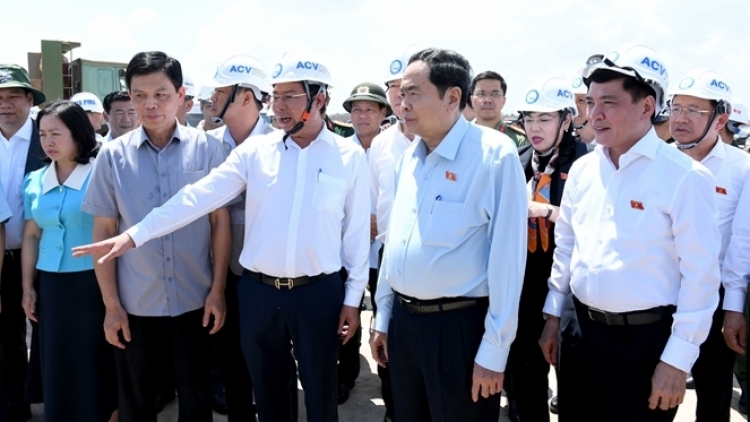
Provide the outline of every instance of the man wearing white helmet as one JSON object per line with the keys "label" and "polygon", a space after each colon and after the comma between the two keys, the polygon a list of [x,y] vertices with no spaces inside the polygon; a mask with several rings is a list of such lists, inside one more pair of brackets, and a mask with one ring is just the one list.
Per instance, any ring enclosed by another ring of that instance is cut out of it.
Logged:
{"label": "man wearing white helmet", "polygon": [[[710,328],[711,316],[718,302],[720,236],[717,223],[715,179],[706,168],[657,138],[652,122],[665,106],[665,93],[668,82],[667,70],[657,53],[647,46],[628,44],[619,47],[581,71],[587,86],[588,119],[595,132],[597,148],[577,161],[569,171],[555,230],[556,247],[548,294],[543,310],[546,321],[540,344],[547,360],[557,366],[559,345],[559,420],[672,421],[685,394],[686,377]],[[560,318],[567,299],[574,302],[574,315],[561,331]]]}
{"label": "man wearing white helmet", "polygon": [[519,148],[518,153],[526,176],[529,198],[527,240],[527,254],[523,285],[519,307],[518,327],[515,339],[510,348],[511,375],[505,386],[512,387],[517,413],[521,421],[545,422],[551,420],[547,409],[549,364],[539,348],[538,341],[544,327],[544,321],[539,314],[549,290],[547,284],[550,274],[555,246],[554,232],[567,175],[573,162],[587,153],[587,144],[577,141],[573,133],[573,123],[577,114],[576,102],[568,84],[558,76],[537,80],[526,90],[525,99],[518,108],[530,144]]}
{"label": "man wearing white helmet", "polygon": [[[403,74],[410,57],[407,49],[405,53],[389,62],[389,70],[384,79],[388,101],[394,114],[398,119],[396,123],[384,130],[373,139],[369,155],[370,189],[372,209],[376,211],[371,217],[377,233],[376,239],[383,244],[385,240],[392,202],[395,194],[395,170],[396,164],[403,153],[415,138],[414,134],[409,133],[403,121],[403,114],[401,108],[403,97],[400,91]],[[378,365],[377,369],[381,384],[381,393],[386,408],[385,421],[392,421],[394,417],[389,368]],[[378,310],[375,298],[377,291],[377,282],[368,284],[374,313]],[[382,258],[382,247],[380,252]]]}
{"label": "man wearing white helmet", "polygon": [[104,109],[102,103],[98,97],[94,94],[86,92],[81,92],[70,98],[70,101],[74,102],[84,109],[95,131],[98,139],[102,138],[98,133],[102,126]]}
{"label": "man wearing white helmet", "polygon": [[[263,101],[268,95],[266,91],[270,81],[267,69],[264,64],[254,57],[245,55],[238,55],[229,58],[218,68],[211,85],[214,89],[211,99],[211,123],[225,123],[220,127],[206,133],[222,141],[225,149],[229,152],[251,138],[270,133],[274,130],[260,116]],[[245,202],[243,193],[243,200],[229,207],[232,229],[232,242],[230,266],[227,276],[225,295],[227,306],[227,315],[223,329],[218,335],[220,353],[221,357],[229,420],[234,421],[252,420],[255,416],[256,411],[252,402],[253,392],[251,380],[241,348],[239,309],[237,289],[243,270],[239,261],[244,242],[245,224]]]}
{"label": "man wearing white helmet", "polygon": [[[238,289],[243,352],[253,381],[258,415],[261,421],[285,421],[289,412],[289,390],[293,377],[288,358],[293,343],[305,396],[307,420],[311,422],[332,422],[338,419],[336,398],[337,380],[336,366],[339,341],[347,342],[359,326],[359,307],[368,276],[369,218],[366,157],[361,147],[326,130],[320,111],[326,101],[325,91],[332,81],[326,65],[307,54],[287,53],[274,68],[272,75],[274,109],[283,129],[244,143],[234,150],[223,164],[202,179],[185,188],[122,235],[78,249],[78,253],[103,253],[102,261],[110,260],[147,241],[167,234],[232,200],[246,189],[245,240],[240,260],[244,270]],[[343,287],[339,274],[343,266],[350,277]]]}
{"label": "man wearing white helmet", "polygon": [[736,147],[740,146],[736,143],[735,136],[739,134],[742,128],[750,123],[750,115],[746,106],[735,96],[732,101],[732,110],[728,122],[719,133],[723,142]]}
{"label": "man wearing white helmet", "polygon": [[[729,422],[732,393],[735,354],[728,346],[727,341],[735,340],[730,345],[740,351],[744,351],[737,338],[730,336],[726,342],[721,330],[725,317],[730,327],[738,326],[734,322],[744,323],[743,313],[745,301],[743,277],[747,272],[750,261],[736,258],[747,254],[748,241],[743,239],[741,233],[750,233],[750,220],[743,218],[735,219],[738,203],[742,200],[750,201],[750,187],[747,183],[750,175],[750,155],[721,141],[719,133],[727,123],[732,109],[732,94],[729,86],[721,75],[712,70],[698,69],[690,72],[679,81],[671,96],[670,127],[675,146],[696,161],[707,167],[716,179],[715,198],[718,211],[718,222],[721,235],[721,249],[719,255],[719,266],[722,270],[724,286],[719,289],[720,302],[713,315],[713,319],[707,340],[700,346],[700,353],[691,370],[697,395],[696,422]],[[723,260],[730,254],[729,263]],[[731,245],[733,254],[728,252]]]}
{"label": "man wearing white helmet", "polygon": [[193,81],[189,76],[184,76],[183,81],[183,86],[185,89],[185,94],[184,99],[177,112],[177,119],[181,125],[190,127],[189,123],[187,122],[186,117],[189,112],[192,108],[194,104],[194,99],[197,95],[198,91],[196,86]]}

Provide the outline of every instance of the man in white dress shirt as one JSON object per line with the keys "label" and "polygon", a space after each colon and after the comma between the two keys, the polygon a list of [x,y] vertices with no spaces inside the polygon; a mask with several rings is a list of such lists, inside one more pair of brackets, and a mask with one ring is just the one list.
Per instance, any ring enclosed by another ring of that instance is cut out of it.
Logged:
{"label": "man in white dress shirt", "polygon": [[[750,155],[740,149],[722,142],[719,133],[727,123],[732,109],[732,92],[725,79],[713,70],[699,69],[690,72],[681,79],[672,91],[670,130],[676,147],[695,160],[706,166],[716,178],[715,196],[717,205],[721,238],[721,249],[719,257],[719,265],[723,272],[743,273],[749,271],[750,267],[727,267],[724,258],[733,237],[733,227],[743,230],[750,228],[750,221],[746,218],[735,219],[735,212],[741,198],[748,195],[744,191],[750,191],[750,185],[746,184],[750,171]],[[696,413],[696,422],[729,422],[732,394],[735,353],[727,344],[722,333],[722,326],[726,313],[734,313],[741,316],[744,308],[744,296],[728,290],[731,286],[727,285],[720,289],[721,302],[714,313],[710,331],[706,340],[700,347],[700,354],[691,371],[695,384],[697,400]]]}
{"label": "man in white dress shirt", "polygon": [[[336,397],[338,344],[349,340],[359,325],[359,307],[367,279],[369,239],[369,206],[366,156],[361,147],[328,131],[321,118],[320,110],[326,102],[326,90],[332,82],[327,67],[309,54],[290,52],[272,70],[274,110],[284,130],[259,137],[236,148],[222,165],[206,177],[185,188],[122,235],[78,249],[76,253],[106,253],[100,261],[106,261],[150,240],[169,233],[230,201],[246,189],[245,240],[240,260],[244,270],[238,289],[243,350],[253,382],[259,421],[278,421],[287,419],[289,381],[292,377],[288,357],[293,343],[305,396],[307,420],[311,422],[333,422],[338,419]],[[349,278],[343,286],[338,273],[342,266],[349,272]]]}
{"label": "man in white dress shirt", "polygon": [[[234,149],[251,138],[271,133],[275,130],[260,117],[260,112],[263,107],[262,103],[268,95],[267,91],[270,80],[266,66],[256,58],[245,55],[237,55],[229,58],[220,65],[210,85],[214,90],[211,99],[211,106],[216,105],[223,108],[222,117],[223,126],[206,132],[223,143],[227,155]],[[238,286],[243,270],[239,260],[244,243],[245,227],[245,196],[243,192],[242,200],[229,206],[232,236],[230,267],[227,273],[227,283],[225,293],[227,308],[227,315],[224,326],[217,336],[229,420],[251,420],[255,418],[256,410],[252,400],[253,396],[252,383],[241,348],[241,336],[239,312]],[[296,375],[293,379],[290,398],[295,409],[297,398]],[[290,354],[290,365],[295,365]],[[214,110],[214,117],[220,113]],[[290,410],[295,415],[297,410]],[[296,414],[292,419],[296,421]]]}
{"label": "man in white dress shirt", "polygon": [[407,421],[445,420],[484,421],[498,420],[500,392],[510,345],[514,338],[525,259],[527,203],[524,178],[514,143],[502,133],[470,124],[461,115],[469,96],[471,67],[465,58],[449,50],[427,49],[412,55],[401,84],[403,117],[407,129],[421,137],[405,151],[396,167],[396,189],[376,297],[378,307],[371,345],[373,356],[381,366],[390,366],[396,420]]}
{"label": "man in white dress shirt", "polygon": [[549,291],[543,311],[547,321],[540,342],[547,361],[556,366],[560,319],[566,300],[571,292],[576,316],[562,331],[559,362],[559,412],[560,422],[586,420],[611,421],[671,421],[684,397],[687,373],[699,355],[699,346],[706,338],[718,300],[720,239],[715,198],[715,179],[706,168],[657,138],[651,122],[664,107],[668,73],[657,53],[644,45],[623,45],[604,56],[602,60],[587,67],[582,74],[587,85],[588,119],[595,132],[597,149],[575,162],[569,173],[556,226],[556,247]]}

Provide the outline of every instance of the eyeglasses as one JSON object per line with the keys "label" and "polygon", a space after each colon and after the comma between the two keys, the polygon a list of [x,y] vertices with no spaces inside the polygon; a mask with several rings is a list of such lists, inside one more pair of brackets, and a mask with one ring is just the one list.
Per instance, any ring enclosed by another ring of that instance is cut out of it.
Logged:
{"label": "eyeglasses", "polygon": [[548,125],[555,120],[554,118],[550,117],[544,117],[539,119],[525,118],[523,120],[523,124],[525,128],[529,128],[533,126],[533,125],[546,126]]}
{"label": "eyeglasses", "polygon": [[702,110],[695,108],[684,108],[677,106],[672,106],[670,110],[670,118],[676,118],[684,112],[689,119],[695,120],[699,119],[703,114],[712,113],[712,110]]}
{"label": "eyeglasses", "polygon": [[483,99],[489,97],[490,99],[495,100],[503,97],[504,95],[499,91],[485,92],[487,91],[479,91],[473,94],[473,95],[478,98]]}
{"label": "eyeglasses", "polygon": [[272,100],[276,103],[282,103],[280,102],[286,103],[290,102],[300,97],[308,95],[306,93],[302,93],[300,94],[293,94],[273,95],[271,96]]}

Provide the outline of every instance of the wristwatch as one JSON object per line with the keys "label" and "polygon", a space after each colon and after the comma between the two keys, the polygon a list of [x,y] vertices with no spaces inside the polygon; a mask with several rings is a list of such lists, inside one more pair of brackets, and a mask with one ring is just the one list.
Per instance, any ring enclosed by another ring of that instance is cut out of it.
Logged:
{"label": "wristwatch", "polygon": [[551,206],[549,206],[547,214],[545,217],[547,219],[549,219],[552,215],[554,211],[554,208]]}

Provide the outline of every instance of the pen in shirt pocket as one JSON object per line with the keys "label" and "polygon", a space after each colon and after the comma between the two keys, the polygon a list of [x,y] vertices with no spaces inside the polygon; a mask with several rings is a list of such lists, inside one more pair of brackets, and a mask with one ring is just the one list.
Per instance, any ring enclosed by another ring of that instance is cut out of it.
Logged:
{"label": "pen in shirt pocket", "polygon": [[434,200],[432,206],[431,210],[431,214],[433,213],[435,205],[435,203],[442,200],[442,196],[441,195],[437,195]]}
{"label": "pen in shirt pocket", "polygon": [[317,174],[317,182],[321,181],[320,180],[320,175],[322,172],[322,168],[319,168],[319,170]]}

